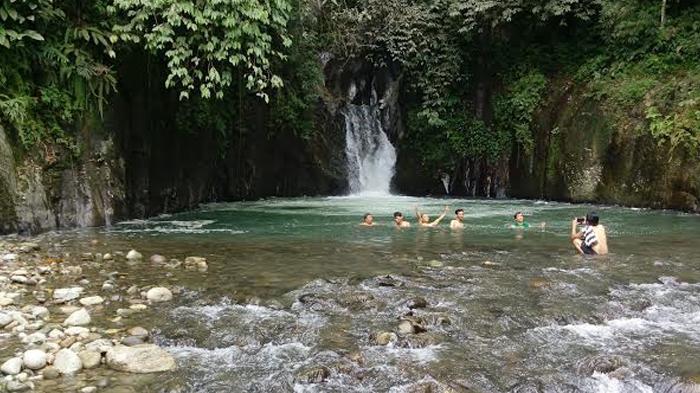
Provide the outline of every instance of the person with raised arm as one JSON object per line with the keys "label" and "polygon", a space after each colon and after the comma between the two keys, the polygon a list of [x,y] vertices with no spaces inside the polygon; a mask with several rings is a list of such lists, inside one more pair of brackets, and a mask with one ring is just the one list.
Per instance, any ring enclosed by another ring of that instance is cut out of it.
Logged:
{"label": "person with raised arm", "polygon": [[450,206],[445,206],[445,208],[439,217],[432,221],[430,221],[430,217],[425,213],[421,213],[416,205],[415,209],[415,213],[418,220],[419,226],[424,227],[436,227],[445,216]]}
{"label": "person with raised arm", "polygon": [[[573,218],[571,225],[571,240],[578,253],[584,255],[604,255],[608,253],[607,236],[605,227],[599,223],[599,216],[594,212],[589,212],[585,218]],[[577,231],[579,225],[585,225],[581,231]]]}

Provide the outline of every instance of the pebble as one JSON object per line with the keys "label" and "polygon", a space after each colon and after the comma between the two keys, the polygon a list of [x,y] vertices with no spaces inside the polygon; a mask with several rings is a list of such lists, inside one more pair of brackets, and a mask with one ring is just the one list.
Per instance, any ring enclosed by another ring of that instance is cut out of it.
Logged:
{"label": "pebble", "polygon": [[60,372],[57,368],[52,366],[48,366],[42,370],[42,374],[44,378],[45,379],[49,380],[58,378],[60,376]]}
{"label": "pebble", "polygon": [[0,327],[4,327],[14,321],[13,317],[6,313],[2,312],[0,312]]}
{"label": "pebble", "polygon": [[144,341],[142,337],[132,336],[127,336],[121,340],[121,344],[130,347],[142,344],[144,344]]}
{"label": "pebble", "polygon": [[100,304],[104,302],[103,298],[99,296],[92,296],[90,297],[86,297],[79,300],[80,304],[84,305],[85,306],[91,306]]}
{"label": "pebble", "polygon": [[37,370],[42,368],[46,366],[47,362],[47,354],[41,350],[33,349],[26,351],[23,355],[23,363],[26,368],[33,370]]}
{"label": "pebble", "polygon": [[150,262],[156,264],[165,264],[167,260],[166,259],[164,256],[157,254],[155,254],[150,257]]}
{"label": "pebble", "polygon": [[61,349],[56,355],[54,360],[53,365],[62,374],[67,375],[73,374],[82,369],[82,364],[81,360],[76,353],[69,349]]}
{"label": "pebble", "polygon": [[146,296],[149,301],[154,302],[161,302],[170,301],[173,297],[172,293],[169,289],[162,287],[154,287],[148,291]]}
{"label": "pebble", "polygon": [[397,329],[398,333],[403,335],[416,333],[414,327],[412,323],[406,320],[402,320],[399,324]]}
{"label": "pebble", "polygon": [[85,387],[80,390],[81,393],[94,393],[97,391],[97,387],[91,386],[87,386],[89,387]]}
{"label": "pebble", "polygon": [[147,373],[169,371],[176,368],[176,364],[172,355],[153,344],[144,344],[131,347],[127,347],[122,345],[118,345],[112,348],[107,352],[106,357],[107,363],[113,370],[137,373]]}
{"label": "pebble", "polygon": [[140,337],[144,338],[149,336],[149,331],[139,326],[131,328],[127,332],[128,334],[132,336]]}
{"label": "pebble", "polygon": [[374,342],[378,345],[385,345],[389,344],[389,343],[397,340],[398,338],[395,333],[389,332],[381,332],[377,334],[376,334],[374,338]]}
{"label": "pebble", "polygon": [[68,288],[60,288],[55,290],[53,294],[53,299],[58,303],[70,301],[79,298],[84,290],[82,287],[72,287]]}
{"label": "pebble", "polygon": [[79,351],[78,355],[82,363],[84,369],[89,369],[94,368],[100,365],[101,358],[101,354],[102,353],[88,350],[84,350],[80,352]]}
{"label": "pebble", "polygon": [[74,326],[87,325],[92,321],[88,312],[85,308],[81,308],[70,315],[64,322],[65,325]]}
{"label": "pebble", "polygon": [[13,357],[4,362],[0,367],[0,371],[8,375],[15,375],[20,373],[23,362],[22,358],[17,357]]}
{"label": "pebble", "polygon": [[18,255],[13,253],[10,253],[3,255],[2,258],[3,261],[13,261],[17,259]]}
{"label": "pebble", "polygon": [[105,253],[102,258],[104,259],[102,260],[109,261],[113,259],[113,258],[112,254],[108,253]]}
{"label": "pebble", "polygon": [[35,306],[37,307],[33,307],[31,313],[34,318],[48,319],[50,315],[48,308],[41,306]]}
{"label": "pebble", "polygon": [[423,308],[427,307],[428,303],[426,299],[421,297],[417,297],[410,299],[407,303],[408,308],[411,309]]}
{"label": "pebble", "polygon": [[72,326],[65,329],[64,333],[70,336],[77,336],[89,333],[89,329],[84,327],[78,326]]}
{"label": "pebble", "polygon": [[143,258],[142,254],[137,251],[133,249],[126,254],[126,258],[133,261],[136,260],[140,260]]}

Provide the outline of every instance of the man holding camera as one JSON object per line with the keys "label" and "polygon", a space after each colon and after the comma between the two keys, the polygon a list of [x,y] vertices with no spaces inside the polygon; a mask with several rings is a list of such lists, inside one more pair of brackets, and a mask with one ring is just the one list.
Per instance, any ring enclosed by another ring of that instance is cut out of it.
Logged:
{"label": "man holding camera", "polygon": [[[604,226],[599,224],[599,218],[596,212],[589,212],[585,218],[574,218],[571,227],[571,239],[574,246],[579,253],[583,255],[604,255],[608,253],[606,230]],[[579,225],[585,225],[581,231],[577,231]]]}

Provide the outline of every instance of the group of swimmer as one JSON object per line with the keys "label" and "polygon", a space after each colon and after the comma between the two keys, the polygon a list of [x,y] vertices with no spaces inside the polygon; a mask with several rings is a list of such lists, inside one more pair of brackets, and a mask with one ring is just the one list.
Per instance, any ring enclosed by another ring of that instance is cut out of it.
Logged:
{"label": "group of swimmer", "polygon": [[[608,253],[606,228],[599,221],[599,215],[591,210],[585,217],[574,218],[571,223],[571,228],[570,239],[577,252],[582,255],[604,255]],[[449,207],[447,205],[437,218],[431,221],[429,215],[424,212],[422,213],[416,205],[415,212],[418,226],[423,227],[437,227],[447,214]],[[459,208],[454,211],[455,216],[450,222],[449,227],[452,229],[463,229],[465,216],[464,209]],[[516,212],[513,217],[513,222],[509,227],[519,229],[525,229],[530,227],[530,224],[525,221],[525,215],[521,212]],[[396,228],[408,228],[412,224],[406,220],[402,212],[396,211],[393,215],[393,223]],[[367,227],[375,226],[373,214],[366,212],[360,225]],[[539,225],[542,228],[546,227],[544,222]]]}

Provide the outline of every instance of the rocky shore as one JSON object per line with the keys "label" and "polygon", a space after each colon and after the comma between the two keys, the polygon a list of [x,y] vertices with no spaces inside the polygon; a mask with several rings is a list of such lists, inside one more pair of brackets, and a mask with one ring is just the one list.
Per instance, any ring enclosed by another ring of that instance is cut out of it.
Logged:
{"label": "rocky shore", "polygon": [[[76,390],[82,393],[94,392],[110,386],[116,372],[142,374],[175,371],[178,367],[173,356],[152,342],[151,332],[138,324],[141,315],[148,313],[154,304],[171,301],[178,292],[177,288],[154,286],[141,287],[120,285],[118,271],[106,272],[112,262],[119,259],[134,263],[147,263],[158,264],[169,269],[207,269],[206,258],[190,257],[183,261],[167,260],[162,256],[154,255],[146,261],[138,251],[79,254],[48,252],[37,243],[24,241],[18,238],[0,239],[0,338],[5,349],[0,360],[0,369],[4,376],[0,384],[0,391],[14,392],[51,389],[49,382],[69,378],[74,386],[77,376],[84,372],[104,370],[105,378],[91,378]],[[83,267],[90,265],[99,266],[106,279],[100,283],[90,282],[83,273]]]}

